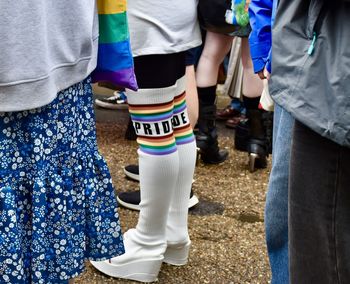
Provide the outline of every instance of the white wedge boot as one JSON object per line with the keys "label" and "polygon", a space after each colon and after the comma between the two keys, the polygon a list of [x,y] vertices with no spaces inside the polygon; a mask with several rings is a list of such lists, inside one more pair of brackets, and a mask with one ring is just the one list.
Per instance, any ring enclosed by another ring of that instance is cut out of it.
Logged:
{"label": "white wedge boot", "polygon": [[166,157],[162,156],[152,156],[139,151],[139,162],[141,167],[140,176],[141,193],[140,212],[138,223],[135,229],[128,230],[124,235],[125,254],[109,260],[100,262],[91,262],[94,267],[106,274],[113,277],[128,279],[143,282],[151,282],[156,281],[163,260],[167,245],[166,240],[166,226],[170,204],[177,179],[179,166],[179,160],[177,152],[171,154]]}
{"label": "white wedge boot", "polygon": [[109,276],[119,278],[134,280],[146,283],[156,281],[162,263],[164,258],[163,255],[166,248],[165,242],[156,242],[152,244],[148,242],[146,243],[139,243],[142,237],[138,236],[136,229],[129,229],[124,235],[125,254],[109,260],[97,262],[91,261],[92,265],[100,271]]}

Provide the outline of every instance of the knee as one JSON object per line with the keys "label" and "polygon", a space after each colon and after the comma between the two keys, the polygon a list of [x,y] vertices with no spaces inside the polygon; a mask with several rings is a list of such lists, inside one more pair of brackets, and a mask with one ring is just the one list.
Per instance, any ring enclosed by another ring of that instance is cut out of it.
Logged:
{"label": "knee", "polygon": [[215,67],[216,66],[218,67],[221,63],[220,57],[214,52],[206,51],[204,50],[200,58],[201,63],[206,66],[211,66]]}

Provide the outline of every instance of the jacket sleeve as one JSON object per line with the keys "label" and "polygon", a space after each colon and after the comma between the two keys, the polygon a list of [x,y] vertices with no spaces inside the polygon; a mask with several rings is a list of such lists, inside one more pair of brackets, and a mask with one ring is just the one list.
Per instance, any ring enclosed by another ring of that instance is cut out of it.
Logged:
{"label": "jacket sleeve", "polygon": [[271,24],[272,20],[273,0],[251,0],[249,10],[250,24],[252,28],[252,31],[249,37],[250,50],[252,58],[255,73],[263,70],[266,65],[270,66],[269,62],[271,46],[272,42],[271,35]]}

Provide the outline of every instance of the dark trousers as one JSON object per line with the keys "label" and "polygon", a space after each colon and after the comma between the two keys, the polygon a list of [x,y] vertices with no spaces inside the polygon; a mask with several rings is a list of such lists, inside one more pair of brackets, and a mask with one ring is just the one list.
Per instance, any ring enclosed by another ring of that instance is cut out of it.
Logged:
{"label": "dark trousers", "polygon": [[148,89],[163,88],[171,86],[175,84],[177,80],[185,75],[185,70],[186,66],[185,64],[186,56],[186,52],[178,52],[180,53],[164,54],[146,55],[142,56],[134,57],[134,65],[135,73],[138,85],[140,89]]}
{"label": "dark trousers", "polygon": [[317,284],[350,283],[350,148],[341,146],[321,136],[297,121],[294,125],[290,170],[289,205],[289,232],[290,284]]}

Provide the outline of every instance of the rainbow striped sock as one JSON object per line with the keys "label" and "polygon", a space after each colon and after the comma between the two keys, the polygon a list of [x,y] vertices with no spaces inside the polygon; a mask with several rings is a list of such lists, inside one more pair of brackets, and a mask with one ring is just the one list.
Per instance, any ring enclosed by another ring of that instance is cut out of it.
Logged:
{"label": "rainbow striped sock", "polygon": [[186,94],[184,91],[183,93],[179,95],[174,98],[174,107],[172,123],[173,123],[174,133],[177,145],[181,145],[190,143],[194,141],[195,139],[189,120],[187,112],[186,99]]}
{"label": "rainbow striped sock", "polygon": [[[189,243],[188,226],[188,206],[195,166],[196,158],[196,147],[195,138],[188,117],[186,103],[186,94],[180,87],[174,99],[174,112],[173,119],[174,135],[176,140],[178,157],[179,157],[179,171],[177,180],[172,198],[168,216],[166,233],[168,243],[179,244]],[[184,85],[185,78],[180,78],[177,83],[178,86]]]}
{"label": "rainbow striped sock", "polygon": [[[151,155],[162,156],[176,152],[177,148],[173,129],[174,99],[175,95],[178,94],[179,85],[175,84],[166,88],[144,89],[139,89],[136,93],[135,91],[127,90],[129,110],[137,136],[138,136],[137,141],[139,143],[140,151]],[[181,86],[183,92],[184,86],[185,85]]]}

